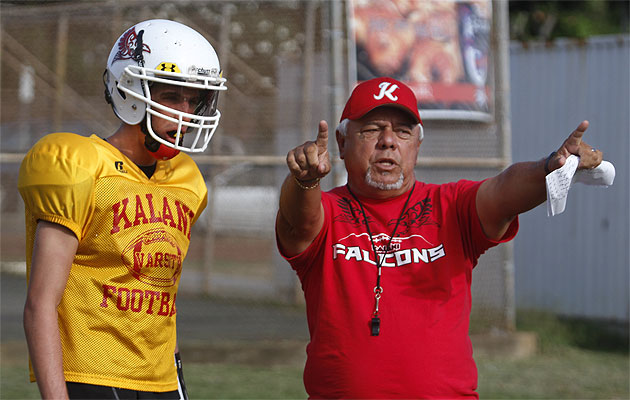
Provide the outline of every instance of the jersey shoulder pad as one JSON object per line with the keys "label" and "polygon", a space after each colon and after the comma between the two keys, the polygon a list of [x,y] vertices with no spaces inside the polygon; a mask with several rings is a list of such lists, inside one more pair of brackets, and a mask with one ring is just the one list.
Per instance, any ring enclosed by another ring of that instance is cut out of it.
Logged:
{"label": "jersey shoulder pad", "polygon": [[52,168],[59,168],[71,164],[84,169],[97,168],[98,153],[92,141],[87,137],[71,133],[54,133],[45,136],[36,143],[27,154],[23,162],[23,166],[40,170],[48,170]]}
{"label": "jersey shoulder pad", "polygon": [[21,164],[18,179],[18,189],[24,201],[25,206],[36,219],[43,219],[66,226],[76,233],[88,215],[87,210],[91,204],[96,172],[98,165],[99,155],[91,141],[86,137],[70,133],[55,133],[46,136],[38,141],[27,154]]}

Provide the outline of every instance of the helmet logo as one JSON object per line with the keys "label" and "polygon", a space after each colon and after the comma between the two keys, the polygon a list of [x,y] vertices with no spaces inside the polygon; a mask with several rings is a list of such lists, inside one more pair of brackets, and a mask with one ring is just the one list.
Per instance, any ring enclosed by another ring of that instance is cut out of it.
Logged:
{"label": "helmet logo", "polygon": [[138,44],[142,47],[142,52],[151,53],[150,47],[146,44],[142,43],[142,39],[138,42],[138,35],[135,30],[135,27],[132,27],[126,32],[121,37],[118,43],[118,51],[114,57],[112,63],[120,60],[124,60],[131,59],[134,57]]}
{"label": "helmet logo", "polygon": [[176,64],[167,62],[161,62],[156,69],[162,71],[166,71],[170,72],[181,73],[181,71]]}
{"label": "helmet logo", "polygon": [[209,69],[200,67],[192,66],[190,66],[188,72],[191,75],[198,75],[214,77],[220,76],[220,72],[217,68],[213,68]]}

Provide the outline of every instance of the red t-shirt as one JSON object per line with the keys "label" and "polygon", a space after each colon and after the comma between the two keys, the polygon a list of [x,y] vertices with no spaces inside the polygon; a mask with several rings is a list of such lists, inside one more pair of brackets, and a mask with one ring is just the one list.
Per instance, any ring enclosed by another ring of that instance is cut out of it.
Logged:
{"label": "red t-shirt", "polygon": [[456,183],[436,185],[417,182],[391,243],[390,238],[410,192],[388,200],[360,198],[377,251],[381,252],[390,245],[382,266],[380,312],[381,327],[379,336],[371,336],[370,322],[375,304],[374,290],[377,276],[376,259],[360,206],[345,186],[322,193],[325,221],[321,231],[310,246],[301,254],[287,259],[298,274],[305,294],[310,340],[304,374],[305,388],[311,398],[476,398],[477,374],[468,333],[471,304],[471,274],[479,256],[489,248],[513,238],[518,230],[518,219],[514,220],[505,236],[499,241],[490,240],[483,233],[476,210],[476,192],[481,182],[460,181]]}

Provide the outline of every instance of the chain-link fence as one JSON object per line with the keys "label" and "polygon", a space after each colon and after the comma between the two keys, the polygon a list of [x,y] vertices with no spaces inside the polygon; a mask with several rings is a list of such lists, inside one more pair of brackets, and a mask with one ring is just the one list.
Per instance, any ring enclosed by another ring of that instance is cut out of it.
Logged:
{"label": "chain-link fence", "polygon": [[[299,303],[302,295],[293,272],[276,251],[274,229],[279,187],[287,172],[284,160],[287,150],[315,136],[318,121],[325,118],[333,127],[354,80],[346,72],[351,44],[347,18],[348,2],[338,1],[134,1],[57,2],[21,5],[2,4],[1,106],[0,135],[2,178],[2,217],[1,245],[3,270],[12,266],[24,269],[23,207],[16,188],[17,171],[23,155],[41,136],[54,131],[67,131],[85,135],[110,136],[119,124],[104,98],[101,78],[111,46],[122,31],[139,21],[156,17],[181,21],[202,33],[216,48],[229,88],[219,99],[222,121],[206,155],[195,156],[209,187],[209,205],[194,229],[182,279],[182,290],[232,298]],[[416,173],[419,180],[438,183],[462,178],[483,179],[505,166],[503,133],[496,123],[426,120],[425,136]],[[505,246],[485,254],[474,273],[474,325],[509,328],[510,280],[509,269],[510,247]],[[326,179],[324,189],[345,181],[342,165],[336,160],[331,178]],[[331,152],[335,158],[335,143],[331,143]]]}

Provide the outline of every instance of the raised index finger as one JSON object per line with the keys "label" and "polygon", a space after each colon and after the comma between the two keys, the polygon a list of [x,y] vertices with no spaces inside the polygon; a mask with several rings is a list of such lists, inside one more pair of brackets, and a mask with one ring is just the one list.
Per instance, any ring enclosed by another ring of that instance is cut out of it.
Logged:
{"label": "raised index finger", "polygon": [[317,138],[315,142],[318,147],[320,155],[323,151],[327,151],[328,136],[328,126],[326,121],[324,120],[323,120],[319,122]]}
{"label": "raised index finger", "polygon": [[558,151],[559,154],[565,157],[569,157],[572,153],[573,154],[579,155],[579,151],[584,133],[588,129],[589,123],[587,120],[581,122],[578,126],[569,136],[564,142]]}
{"label": "raised index finger", "polygon": [[589,126],[589,122],[585,120],[581,122],[578,126],[571,134],[568,139],[568,144],[571,145],[579,146],[579,145],[586,130],[587,130]]}

